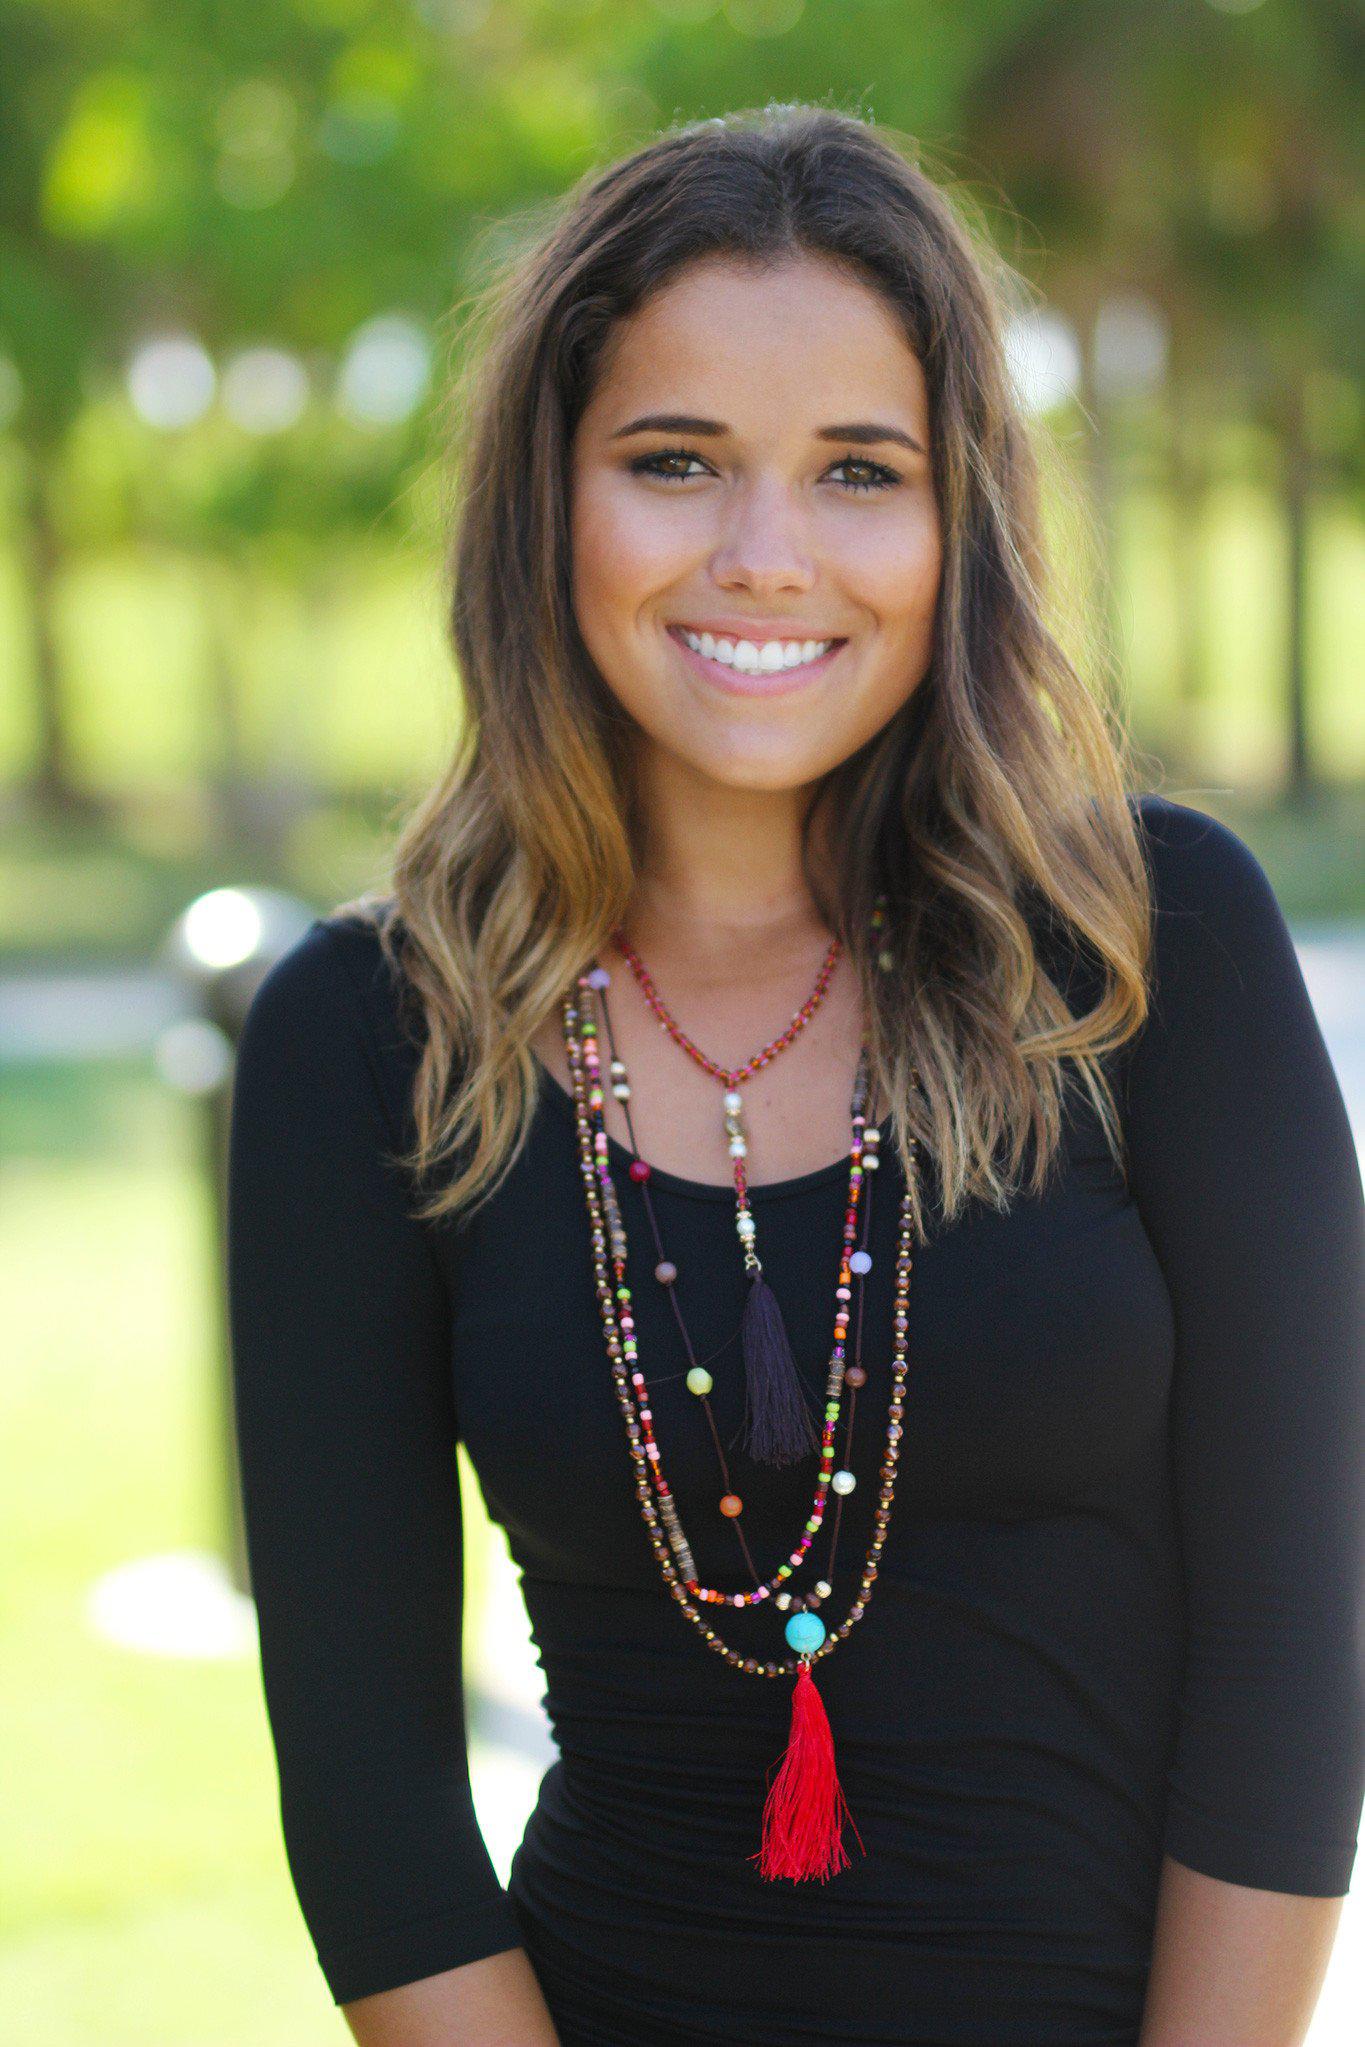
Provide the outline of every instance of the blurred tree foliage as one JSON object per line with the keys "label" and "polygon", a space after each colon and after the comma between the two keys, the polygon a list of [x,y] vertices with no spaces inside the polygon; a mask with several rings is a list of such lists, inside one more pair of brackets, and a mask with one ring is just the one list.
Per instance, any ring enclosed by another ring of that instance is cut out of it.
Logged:
{"label": "blurred tree foliage", "polygon": [[[212,617],[231,616],[234,584],[277,572],[326,599],[350,543],[432,518],[442,392],[460,336],[449,315],[479,281],[480,265],[590,167],[676,119],[779,98],[840,105],[923,141],[929,166],[957,176],[1041,298],[1065,312],[1081,341],[1085,443],[1102,512],[1112,505],[1115,431],[1155,454],[1193,527],[1216,447],[1214,419],[1242,421],[1274,456],[1286,511],[1291,622],[1284,669],[1293,775],[1307,783],[1303,590],[1310,500],[1322,481],[1359,490],[1362,418],[1353,352],[1361,301],[1358,165],[1362,24],[1346,0],[958,0],[543,0],[0,0],[9,84],[0,100],[0,411],[13,461],[15,534],[28,569],[36,741],[33,789],[50,806],[77,802],[51,601],[69,551],[132,533],[198,558]],[[149,335],[193,334],[216,367],[251,346],[285,353],[306,379],[306,400],[269,432],[233,421],[218,403],[172,429],[146,423],[126,396],[129,359]],[[336,405],[337,377],[364,323],[397,313],[435,337],[434,395],[399,417],[354,418]],[[1170,344],[1158,390],[1142,392],[1135,429],[1098,346],[1106,306],[1127,290],[1160,309]],[[221,635],[219,747],[226,802],[246,775],[234,760],[231,634]],[[1201,687],[1197,588],[1189,581],[1181,659],[1191,700]]]}

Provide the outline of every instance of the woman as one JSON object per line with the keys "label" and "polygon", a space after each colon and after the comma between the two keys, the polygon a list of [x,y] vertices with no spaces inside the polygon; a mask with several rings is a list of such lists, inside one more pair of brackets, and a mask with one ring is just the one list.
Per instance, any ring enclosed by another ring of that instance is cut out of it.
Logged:
{"label": "woman", "polygon": [[[1277,902],[1247,846],[1212,817],[1129,785],[1121,744],[1048,626],[1034,469],[1001,354],[1002,276],[945,192],[874,129],[841,112],[786,106],[678,129],[585,183],[501,278],[465,400],[452,627],[468,714],[463,749],[402,830],[392,889],[320,918],[264,981],[241,1042],[232,1138],[231,1299],[247,1527],[290,1867],[329,1988],[361,2043],[663,2043],[1283,2047],[1303,2037],[1349,1882],[1365,1779],[1363,1195],[1345,1109]],[[558,1749],[503,1890],[475,1826],[463,1743],[458,1435],[520,1568]]]}

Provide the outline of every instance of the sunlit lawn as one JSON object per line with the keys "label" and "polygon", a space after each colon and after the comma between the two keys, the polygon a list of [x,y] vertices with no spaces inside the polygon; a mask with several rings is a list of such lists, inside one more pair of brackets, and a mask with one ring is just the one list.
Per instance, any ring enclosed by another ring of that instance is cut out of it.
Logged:
{"label": "sunlit lawn", "polygon": [[[0,1751],[5,1756],[4,1893],[0,1942],[0,2037],[34,2047],[308,2047],[349,2037],[326,1992],[285,1873],[257,1669],[252,1661],[188,1661],[130,1652],[99,1639],[85,1621],[84,1599],[98,1575],[131,1558],[214,1542],[213,1369],[204,1304],[211,1254],[206,1208],[194,1183],[188,1112],[140,1068],[6,1080],[0,1286],[6,1305],[6,1369],[0,1379],[0,1496],[3,1500],[3,1607],[0,1623]],[[477,1555],[478,1491],[465,1487]]]}

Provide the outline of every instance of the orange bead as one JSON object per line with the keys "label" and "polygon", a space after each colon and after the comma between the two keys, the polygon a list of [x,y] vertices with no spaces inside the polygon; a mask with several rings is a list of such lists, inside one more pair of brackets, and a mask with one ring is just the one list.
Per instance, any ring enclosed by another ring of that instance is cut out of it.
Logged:
{"label": "orange bead", "polygon": [[739,1495],[732,1493],[728,1493],[720,1499],[720,1511],[725,1515],[732,1518],[737,1516],[741,1513],[743,1504]]}

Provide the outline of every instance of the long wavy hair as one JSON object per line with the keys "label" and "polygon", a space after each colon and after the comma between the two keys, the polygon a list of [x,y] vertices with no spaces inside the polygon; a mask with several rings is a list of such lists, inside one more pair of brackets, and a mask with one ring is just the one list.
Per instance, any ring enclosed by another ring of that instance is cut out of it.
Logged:
{"label": "long wavy hair", "polygon": [[[967,195],[922,169],[914,146],[850,113],[806,104],[777,104],[677,126],[576,184],[491,271],[467,315],[465,363],[455,387],[450,622],[465,712],[453,759],[400,822],[389,890],[356,897],[333,913],[372,921],[422,1026],[407,1166],[426,1191],[414,1214],[431,1221],[489,1199],[519,1153],[535,1113],[541,1079],[531,1040],[627,912],[642,844],[632,785],[630,723],[586,652],[570,604],[569,448],[614,327],[691,262],[720,255],[758,266],[817,255],[883,296],[926,376],[943,554],[931,660],[921,684],[883,728],[821,781],[807,815],[804,851],[811,894],[861,977],[875,1087],[925,1228],[911,1138],[932,1155],[945,1220],[971,1195],[1007,1207],[1031,1149],[1030,1190],[1039,1190],[1062,1139],[1068,1070],[1089,1095],[1117,1163],[1125,1165],[1123,1133],[1103,1055],[1137,1031],[1146,1014],[1152,899],[1119,718],[1068,655],[1043,541],[1042,464],[1007,371],[1003,317],[1030,294],[992,246]],[[1056,923],[1098,971],[1098,1000],[1076,1017],[1034,943],[1039,915]],[[809,858],[817,811],[832,849],[832,896]],[[879,892],[889,897],[881,969],[869,950],[869,915]]]}

